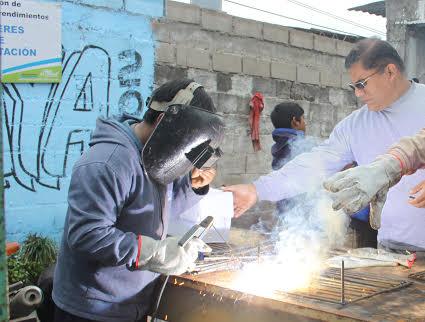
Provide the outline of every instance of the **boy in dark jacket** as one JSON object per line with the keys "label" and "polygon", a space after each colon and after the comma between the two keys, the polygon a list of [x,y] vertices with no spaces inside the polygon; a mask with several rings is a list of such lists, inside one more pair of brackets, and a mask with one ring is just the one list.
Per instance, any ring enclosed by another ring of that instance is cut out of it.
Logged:
{"label": "boy in dark jacket", "polygon": [[[305,152],[309,152],[312,148],[318,144],[318,139],[305,136],[306,126],[304,111],[297,103],[289,102],[281,103],[275,106],[270,116],[274,129],[272,136],[275,143],[271,148],[271,152],[273,157],[272,166],[273,170],[278,170],[285,164],[290,161],[298,155]],[[302,196],[293,198],[281,200],[282,201],[277,202],[277,211],[281,214],[286,211],[288,211],[296,204],[297,200],[301,200]]]}
{"label": "boy in dark jacket", "polygon": [[[272,157],[273,155],[272,166],[273,170],[278,170],[285,164],[300,154],[309,151],[320,142],[314,137],[305,137],[306,123],[304,115],[304,111],[299,104],[291,102],[287,102],[276,105],[271,113],[270,118],[274,128],[272,135],[274,142],[275,142],[271,149]],[[281,200],[276,203],[276,214],[278,218],[282,218],[286,212],[293,208],[298,202],[302,202],[304,195],[292,198]],[[258,223],[252,227],[253,229],[267,231],[271,230],[275,223],[266,223],[260,218]]]}

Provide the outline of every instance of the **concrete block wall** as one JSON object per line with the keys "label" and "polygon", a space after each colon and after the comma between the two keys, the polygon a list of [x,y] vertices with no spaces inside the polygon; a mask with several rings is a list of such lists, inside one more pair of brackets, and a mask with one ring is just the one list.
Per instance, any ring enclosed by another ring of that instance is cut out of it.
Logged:
{"label": "concrete block wall", "polygon": [[[163,2],[155,0],[67,0],[62,2],[63,77],[61,84],[2,84],[3,127],[5,208],[7,240],[22,240],[28,232],[37,232],[60,239],[67,207],[66,202],[71,170],[74,163],[87,147],[97,117],[124,112],[139,114],[143,112],[145,100],[152,92],[154,80],[154,44],[151,20],[163,14]],[[162,47],[163,56],[158,57],[161,61],[176,62],[176,46],[163,42]],[[202,54],[194,67],[202,67]]]}
{"label": "concrete block wall", "polygon": [[[165,17],[158,19],[153,25],[156,44],[155,85],[159,85],[168,80],[183,77],[190,77],[203,84],[212,97],[219,111],[224,114],[227,127],[223,149],[225,154],[218,164],[218,175],[215,181],[216,186],[251,182],[258,177],[271,171],[271,158],[270,149],[273,142],[271,136],[273,128],[269,118],[270,113],[275,105],[283,101],[296,101],[305,109],[308,126],[308,134],[324,138],[329,135],[336,123],[358,107],[353,93],[346,88],[347,74],[344,68],[344,57],[354,44],[317,35],[307,32],[261,22],[234,17],[221,12],[203,9],[196,6],[168,1]],[[249,103],[252,94],[258,91],[265,95],[265,108],[261,116],[260,137],[262,148],[260,152],[253,152],[248,121],[250,108]],[[237,226],[248,227],[257,221],[259,216],[266,216],[275,208],[270,202],[257,205],[248,215],[242,217],[233,223]]]}

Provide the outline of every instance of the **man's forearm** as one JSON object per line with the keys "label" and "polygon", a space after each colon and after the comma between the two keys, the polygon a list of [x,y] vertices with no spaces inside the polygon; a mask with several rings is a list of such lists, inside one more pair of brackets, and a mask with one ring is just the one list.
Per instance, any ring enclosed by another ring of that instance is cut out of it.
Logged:
{"label": "man's forearm", "polygon": [[403,169],[404,174],[413,172],[420,168],[425,167],[425,129],[422,129],[417,135],[410,137],[405,137],[401,139],[398,143],[391,147],[388,153],[398,158],[400,162]]}

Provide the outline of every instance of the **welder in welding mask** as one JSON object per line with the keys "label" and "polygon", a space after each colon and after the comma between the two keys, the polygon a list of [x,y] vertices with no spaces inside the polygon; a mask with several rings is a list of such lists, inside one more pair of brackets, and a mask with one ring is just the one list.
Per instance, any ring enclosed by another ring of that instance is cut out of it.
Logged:
{"label": "welder in welding mask", "polygon": [[78,317],[92,320],[111,321],[139,321],[147,314],[152,298],[153,282],[159,273],[177,275],[192,269],[199,252],[209,251],[209,247],[200,239],[193,239],[183,247],[178,245],[179,237],[167,237],[168,219],[170,211],[177,214],[191,207],[208,192],[208,188],[215,175],[214,164],[221,155],[220,146],[224,133],[224,124],[222,118],[216,114],[213,102],[202,86],[191,80],[184,79],[166,83],[154,91],[142,120],[130,115],[122,115],[116,118],[99,118],[88,149],[74,166],[68,196],[68,208],[61,247],[54,278],[53,299],[57,308],[56,321],[63,321]]}

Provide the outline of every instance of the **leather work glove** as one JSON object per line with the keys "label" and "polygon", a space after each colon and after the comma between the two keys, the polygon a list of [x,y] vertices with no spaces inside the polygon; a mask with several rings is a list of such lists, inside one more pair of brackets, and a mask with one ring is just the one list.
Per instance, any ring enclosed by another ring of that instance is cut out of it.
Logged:
{"label": "leather work glove", "polygon": [[400,180],[402,173],[402,169],[398,160],[390,155],[383,155],[368,165],[355,167],[345,171],[337,173],[324,182],[324,186],[328,191],[332,192],[331,197],[334,201],[332,206],[334,210],[342,209],[348,214],[353,214],[359,211],[365,207],[370,203],[371,207],[370,216],[370,224],[372,228],[376,230],[380,228],[381,220],[381,214],[389,188],[396,184]]}
{"label": "leather work glove", "polygon": [[211,252],[211,248],[201,240],[197,238],[194,238],[187,243],[184,248],[177,244],[180,238],[176,237],[168,237],[163,240],[156,240],[146,236],[141,236],[141,248],[138,263],[138,268],[155,272],[167,275],[179,275],[194,269],[196,260],[199,252]]}

